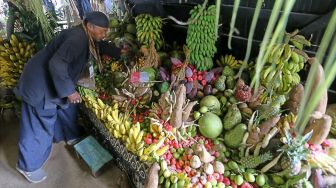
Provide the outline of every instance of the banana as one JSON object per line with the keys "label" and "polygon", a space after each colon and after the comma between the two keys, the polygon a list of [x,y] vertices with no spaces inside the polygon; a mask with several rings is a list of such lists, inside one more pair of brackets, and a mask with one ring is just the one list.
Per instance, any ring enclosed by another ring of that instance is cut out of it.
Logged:
{"label": "banana", "polygon": [[123,136],[124,134],[125,136],[126,132],[125,124],[120,124],[120,132]]}
{"label": "banana", "polygon": [[136,141],[135,139],[136,142],[134,143],[138,144],[142,141],[144,133],[145,132],[141,130],[137,136]]}
{"label": "banana", "polygon": [[156,155],[159,156],[163,155],[165,153],[167,153],[165,152],[169,149],[169,145],[166,145],[162,147],[156,151],[155,152]]}
{"label": "banana", "polygon": [[274,67],[270,66],[266,68],[262,75],[262,79],[266,79],[268,75],[271,71],[273,68]]}
{"label": "banana", "polygon": [[285,43],[284,51],[282,59],[284,62],[287,62],[291,56],[292,51],[290,45],[286,44]]}
{"label": "banana", "polygon": [[267,76],[266,79],[266,83],[269,83],[274,77],[277,71],[274,69],[273,68]]}

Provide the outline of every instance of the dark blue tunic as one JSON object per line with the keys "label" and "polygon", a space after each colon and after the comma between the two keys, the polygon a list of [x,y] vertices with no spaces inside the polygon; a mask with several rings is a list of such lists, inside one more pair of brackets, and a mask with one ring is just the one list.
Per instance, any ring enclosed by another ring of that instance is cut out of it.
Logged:
{"label": "dark blue tunic", "polygon": [[67,96],[75,92],[76,84],[83,69],[88,60],[89,54],[89,50],[88,39],[82,26],[76,26],[76,27],[63,31],[50,42],[45,48],[40,51],[29,60],[25,66],[18,85],[15,90],[16,94],[22,97],[24,101],[33,106],[40,104],[44,101],[44,108],[47,109],[56,108],[57,105],[64,107],[67,105]]}

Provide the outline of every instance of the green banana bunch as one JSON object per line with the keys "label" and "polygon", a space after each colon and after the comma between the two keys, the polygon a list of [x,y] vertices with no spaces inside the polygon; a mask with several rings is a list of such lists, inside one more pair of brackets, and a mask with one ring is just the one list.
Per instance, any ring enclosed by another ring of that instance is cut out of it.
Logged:
{"label": "green banana bunch", "polygon": [[293,86],[297,85],[301,81],[298,72],[303,69],[308,55],[303,52],[302,49],[304,45],[310,46],[310,42],[300,35],[293,35],[288,41],[294,45],[290,45],[289,43],[281,43],[275,44],[271,46],[272,50],[268,57],[264,68],[261,72],[261,81],[262,85],[271,87],[279,94],[287,94],[291,90]]}
{"label": "green banana bunch", "polygon": [[[202,71],[211,69],[213,67],[213,63],[212,59],[217,50],[215,44],[216,40],[215,31],[215,13],[216,9],[215,5],[210,5],[207,9],[203,9],[201,5],[197,5],[190,11],[190,15],[191,15],[190,19],[195,21],[188,26],[187,36],[186,43],[190,51],[190,62],[195,66],[197,70]],[[196,16],[200,13],[200,15],[196,20]]]}
{"label": "green banana bunch", "polygon": [[148,14],[140,14],[135,18],[136,26],[136,35],[138,40],[142,45],[146,45],[149,46],[152,40],[153,42],[154,40],[155,47],[158,51],[163,45],[162,30],[162,19],[159,17],[154,17]]}
{"label": "green banana bunch", "polygon": [[13,88],[16,84],[22,72],[24,65],[33,54],[34,54],[35,50],[35,44],[33,43],[28,43],[25,41],[19,41],[13,33],[10,37],[9,41],[7,42],[0,43],[0,68],[1,66],[0,73],[0,87],[9,88]]}

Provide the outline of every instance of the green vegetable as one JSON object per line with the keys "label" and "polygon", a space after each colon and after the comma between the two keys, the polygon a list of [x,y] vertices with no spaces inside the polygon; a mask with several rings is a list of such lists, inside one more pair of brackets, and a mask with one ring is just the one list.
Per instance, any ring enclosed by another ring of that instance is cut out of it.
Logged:
{"label": "green vegetable", "polygon": [[247,181],[253,183],[251,182],[255,182],[255,178],[253,174],[248,172],[246,172],[245,171],[244,176]]}
{"label": "green vegetable", "polygon": [[225,84],[226,76],[222,75],[218,77],[215,82],[215,88],[220,91],[224,91],[225,89]]}
{"label": "green vegetable", "polygon": [[223,127],[221,120],[217,115],[211,112],[207,112],[200,118],[198,122],[199,126],[199,129],[202,135],[208,138],[209,138],[213,139],[217,137],[222,133]]}
{"label": "green vegetable", "polygon": [[[219,101],[216,96],[210,95],[206,95],[208,96],[203,97],[201,101],[200,102],[200,108],[204,106],[206,106],[208,109],[208,111],[215,113],[218,115],[219,115],[220,109],[221,105]],[[219,113],[218,111],[219,109]]]}
{"label": "green vegetable", "polygon": [[197,120],[200,118],[201,114],[200,112],[196,111],[194,113],[194,119]]}
{"label": "green vegetable", "polygon": [[229,130],[233,128],[236,125],[241,122],[242,118],[239,108],[238,109],[237,105],[231,105],[229,109],[228,110],[227,114],[225,115],[223,119],[223,123],[224,129]]}
{"label": "green vegetable", "polygon": [[230,169],[234,170],[239,168],[238,164],[234,161],[229,161],[228,164],[229,169]]}
{"label": "green vegetable", "polygon": [[126,28],[127,32],[131,33],[132,34],[136,34],[136,25],[134,24],[128,24]]}
{"label": "green vegetable", "polygon": [[244,183],[244,180],[242,176],[240,175],[236,175],[234,179],[235,182],[238,186]]}
{"label": "green vegetable", "polygon": [[235,85],[236,85],[236,80],[233,78],[235,77],[229,76],[226,78],[226,87],[229,89],[234,89]]}
{"label": "green vegetable", "polygon": [[264,175],[263,174],[259,174],[256,178],[256,182],[258,186],[262,186],[265,185],[266,181],[266,179]]}
{"label": "green vegetable", "polygon": [[225,66],[223,69],[222,75],[228,77],[228,76],[232,77],[236,75],[234,74],[236,74],[234,70],[228,66]]}
{"label": "green vegetable", "polygon": [[283,178],[281,176],[273,174],[274,175],[271,175],[273,182],[278,185],[283,185],[285,182]]}
{"label": "green vegetable", "polygon": [[224,136],[224,141],[225,145],[233,149],[235,149],[239,148],[242,142],[244,135],[247,130],[247,126],[246,125],[241,123],[241,124],[236,125],[234,128],[226,132]]}
{"label": "green vegetable", "polygon": [[206,106],[202,106],[199,110],[200,112],[204,114],[204,113],[208,112],[208,107]]}
{"label": "green vegetable", "polygon": [[168,82],[164,82],[159,84],[159,88],[158,89],[161,94],[162,94],[168,91],[169,87],[169,83]]}

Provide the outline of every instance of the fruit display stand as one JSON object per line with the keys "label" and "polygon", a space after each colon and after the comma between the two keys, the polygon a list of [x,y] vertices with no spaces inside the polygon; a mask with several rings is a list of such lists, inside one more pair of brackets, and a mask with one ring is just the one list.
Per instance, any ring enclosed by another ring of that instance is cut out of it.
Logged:
{"label": "fruit display stand", "polygon": [[127,174],[133,185],[137,188],[142,188],[144,184],[145,180],[147,176],[148,166],[146,163],[140,161],[137,156],[131,153],[126,149],[124,144],[119,140],[113,137],[92,111],[83,105],[80,105],[81,116],[85,118],[84,126],[87,130],[94,135],[94,136],[104,147],[106,149],[112,154],[115,164],[123,171]]}

